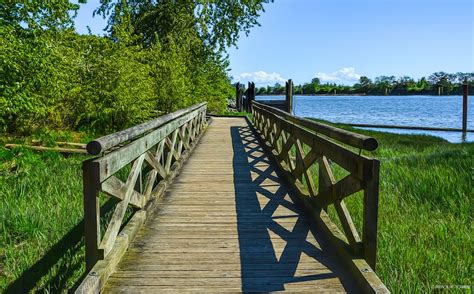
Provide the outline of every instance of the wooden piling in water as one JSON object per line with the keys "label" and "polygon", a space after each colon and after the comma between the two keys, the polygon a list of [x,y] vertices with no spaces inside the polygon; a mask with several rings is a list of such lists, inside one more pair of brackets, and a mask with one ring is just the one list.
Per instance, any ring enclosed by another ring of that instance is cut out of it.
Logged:
{"label": "wooden piling in water", "polygon": [[293,83],[291,79],[289,79],[286,83],[286,102],[287,112],[291,114],[293,114]]}
{"label": "wooden piling in water", "polygon": [[463,105],[462,124],[462,129],[463,133],[466,133],[467,131],[467,115],[468,91],[468,86],[469,85],[465,84],[463,86]]}

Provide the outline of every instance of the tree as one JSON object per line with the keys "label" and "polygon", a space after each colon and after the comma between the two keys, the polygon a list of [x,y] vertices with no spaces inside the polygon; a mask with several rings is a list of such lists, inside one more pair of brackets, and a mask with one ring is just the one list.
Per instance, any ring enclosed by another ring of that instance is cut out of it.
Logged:
{"label": "tree", "polygon": [[316,85],[314,86],[320,85],[320,79],[316,77],[311,80],[311,84]]}
{"label": "tree", "polygon": [[302,90],[304,94],[315,94],[315,89],[312,83],[306,83],[302,86]]}
{"label": "tree", "polygon": [[452,88],[452,84],[451,81],[455,80],[455,75],[451,75],[447,73],[443,72],[436,72],[434,73],[428,77],[428,81],[429,81],[431,85],[435,86],[437,89],[437,93],[438,95],[442,95],[445,91],[445,90],[449,93]]}
{"label": "tree", "polygon": [[[102,133],[116,130],[142,122],[157,115],[207,100],[209,110],[218,112],[225,109],[228,97],[233,96],[227,70],[230,63],[219,47],[235,42],[239,31],[249,29],[249,23],[256,22],[256,16],[260,11],[257,6],[267,1],[253,1],[235,4],[228,2],[183,0],[143,1],[105,1],[99,9],[109,6],[112,19],[109,23],[109,34],[105,37],[79,35],[72,30],[73,16],[78,6],[64,0],[49,2],[40,0],[0,3],[0,131],[27,133],[39,128],[88,129]],[[220,22],[232,26],[212,29],[212,34],[204,34],[201,24],[213,25],[212,19],[219,21],[217,11],[221,11],[227,20]],[[208,5],[212,6],[213,15],[198,11]],[[190,3],[198,5],[192,13],[186,5]],[[218,37],[222,33],[225,37]]]}
{"label": "tree", "polygon": [[132,24],[136,33],[142,37],[144,43],[150,45],[158,38],[163,43],[171,33],[175,37],[180,37],[184,33],[193,35],[202,41],[206,49],[217,52],[222,52],[228,47],[236,44],[240,32],[247,34],[253,26],[259,25],[257,19],[264,10],[264,4],[274,1],[272,0],[237,1],[203,0],[182,0],[178,1],[172,0],[155,1],[145,0],[103,0],[97,12],[102,15],[110,15],[108,28],[110,32],[119,20],[116,13],[128,5],[132,13]]}
{"label": "tree", "polygon": [[370,87],[368,86],[372,85],[372,81],[367,77],[365,76],[361,76],[359,80],[359,83],[362,85],[360,86],[366,87]]}
{"label": "tree", "polygon": [[408,93],[410,88],[415,84],[415,83],[414,79],[408,76],[401,76],[396,82],[393,88],[392,93],[400,95],[404,95]]}
{"label": "tree", "polygon": [[398,95],[415,94],[432,94],[433,88],[437,89],[438,86],[442,87],[443,93],[450,94],[460,94],[462,90],[461,86],[467,78],[467,82],[474,90],[474,73],[463,73],[459,72],[455,74],[451,74],[442,72],[432,74],[429,78],[430,82],[428,82],[427,78],[423,77],[416,81],[411,77],[405,75],[398,78],[394,76],[380,76],[376,78],[374,82],[366,76],[361,76],[358,83],[354,83],[353,87],[334,83],[318,84],[318,80],[312,79],[310,83],[306,83],[294,87],[296,93],[307,94],[362,94],[383,95],[394,94]]}
{"label": "tree", "polygon": [[376,88],[377,87],[379,91],[379,92],[385,94],[383,95],[388,95],[395,85],[396,84],[396,80],[395,76],[380,76],[375,79]]}
{"label": "tree", "polygon": [[[4,26],[7,25],[12,26],[16,29],[22,28],[32,30],[44,30],[51,29],[49,30],[72,28],[73,24],[73,19],[76,13],[79,8],[79,4],[74,4],[67,0],[58,0],[56,1],[2,1],[0,4],[0,25]],[[80,0],[79,3],[85,3],[85,0]]]}
{"label": "tree", "polygon": [[257,88],[256,93],[258,95],[263,95],[267,94],[267,88],[265,87],[259,87],[261,88]]}
{"label": "tree", "polygon": [[369,92],[371,87],[372,87],[372,82],[369,78],[365,76],[361,76],[359,79],[359,83],[355,84],[354,86],[355,90],[359,93],[367,93]]}
{"label": "tree", "polygon": [[303,94],[303,90],[301,85],[295,85],[294,88],[294,93],[297,94]]}

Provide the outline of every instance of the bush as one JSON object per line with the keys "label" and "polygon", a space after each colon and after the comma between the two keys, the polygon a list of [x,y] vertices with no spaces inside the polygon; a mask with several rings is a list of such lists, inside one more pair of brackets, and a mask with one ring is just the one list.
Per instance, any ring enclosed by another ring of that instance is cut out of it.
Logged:
{"label": "bush", "polygon": [[119,41],[104,37],[79,35],[70,30],[60,31],[39,31],[31,32],[9,26],[2,26],[0,37],[0,131],[12,133],[28,134],[36,129],[46,127],[54,129],[87,129],[102,133],[122,129],[144,121],[166,112],[174,111],[202,101],[208,101],[210,110],[218,112],[224,110],[232,89],[225,71],[226,64],[212,59],[198,59],[185,47],[179,45],[171,38],[162,46],[158,41],[148,48],[135,44],[133,40]]}

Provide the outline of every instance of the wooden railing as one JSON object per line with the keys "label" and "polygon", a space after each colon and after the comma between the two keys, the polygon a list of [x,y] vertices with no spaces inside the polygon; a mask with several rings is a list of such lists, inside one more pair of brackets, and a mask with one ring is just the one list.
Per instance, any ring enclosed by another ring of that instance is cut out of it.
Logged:
{"label": "wooden railing", "polygon": [[[163,116],[135,127],[94,140],[87,145],[87,149],[90,154],[99,156],[83,163],[83,179],[85,230],[86,264],[87,271],[95,268],[84,281],[78,291],[85,292],[96,289],[110,271],[109,264],[118,262],[117,257],[110,253],[123,254],[140,225],[144,222],[148,210],[157,198],[163,194],[167,186],[176,175],[183,162],[188,156],[202,132],[206,124],[206,102]],[[99,193],[104,193],[108,196],[116,199],[118,203],[109,220],[102,238],[99,202]],[[133,214],[124,228],[124,216],[131,205],[133,209]],[[119,179],[118,173],[129,173],[124,181]],[[97,265],[99,260],[108,259],[108,264]]]}
{"label": "wooden railing", "polygon": [[[362,257],[373,270],[375,270],[376,258],[377,224],[379,184],[379,161],[360,155],[361,149],[368,150],[375,150],[379,144],[373,138],[339,129],[334,127],[309,120],[296,117],[275,108],[254,101],[252,105],[253,122],[268,150],[272,152],[274,158],[286,177],[304,201],[319,217],[323,215],[323,222],[331,234],[345,243],[353,255]],[[362,190],[364,191],[363,206],[362,239],[360,236],[345,204],[344,199]],[[334,205],[335,213],[339,219],[343,232],[342,237],[339,230],[334,230],[334,225],[325,211],[329,205]],[[336,180],[334,169],[339,169],[337,175],[342,175],[340,180]],[[312,173],[318,173],[317,177]]]}
{"label": "wooden railing", "polygon": [[[256,92],[255,83],[249,82],[246,90],[244,91],[242,84],[236,82],[236,107],[237,111],[243,111],[250,112],[252,102],[256,100]],[[285,99],[271,99],[259,100],[259,103],[266,105],[285,111],[290,114],[293,114],[294,105],[293,104],[293,83],[291,79],[286,82],[285,89]]]}

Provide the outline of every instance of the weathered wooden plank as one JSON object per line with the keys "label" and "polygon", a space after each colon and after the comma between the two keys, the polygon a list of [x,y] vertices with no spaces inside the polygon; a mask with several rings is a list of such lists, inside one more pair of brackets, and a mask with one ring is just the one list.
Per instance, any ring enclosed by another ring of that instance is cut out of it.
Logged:
{"label": "weathered wooden plank", "polygon": [[[174,163],[165,179],[153,189],[151,193],[151,200],[147,202],[144,208],[134,214],[134,215],[116,239],[115,245],[105,259],[97,262],[99,250],[97,248],[100,238],[98,220],[98,213],[96,218],[89,218],[97,221],[96,231],[87,227],[87,224],[94,224],[92,221],[86,222],[86,254],[88,249],[92,253],[87,260],[90,267],[94,266],[76,291],[79,293],[96,293],[102,290],[107,279],[113,271],[116,265],[123,255],[130,243],[145,220],[147,212],[154,208],[156,202],[164,193],[167,186],[178,174],[185,161],[194,149],[202,134],[199,134],[195,141],[190,147],[190,149],[183,152],[181,158]],[[94,200],[91,204],[97,204],[96,195],[98,193],[99,181],[99,171],[98,164],[92,160],[84,162],[85,178],[85,191],[84,196]],[[84,210],[91,214],[97,213],[96,209],[90,209],[91,205],[86,205]],[[87,248],[87,241],[93,245]],[[95,234],[87,234],[88,230]],[[160,151],[160,146],[158,146],[158,154]]]}
{"label": "weathered wooden plank", "polygon": [[[229,270],[215,269],[210,268],[203,270],[196,270],[192,269],[182,270],[160,270],[158,269],[145,271],[140,269],[138,270],[120,270],[115,273],[114,277],[119,278],[121,277],[126,278],[153,277],[162,278],[179,278],[192,276],[194,278],[223,278],[230,277],[239,278],[243,277],[241,270],[233,268]],[[301,270],[300,268],[295,274],[295,276],[307,276],[328,273],[333,273],[326,267],[321,265],[321,268],[316,268]],[[255,275],[267,277],[287,277],[289,273],[279,270],[273,270],[269,269],[265,270],[260,269],[255,271]]]}
{"label": "weathered wooden plank", "polygon": [[134,186],[138,178],[145,156],[143,153],[138,159],[134,161],[133,165],[127,180],[124,186],[123,199],[120,203],[118,203],[110,220],[103,238],[99,246],[100,250],[103,250],[103,256],[105,256],[111,251],[120,228],[122,223],[122,221],[129,203],[131,196],[133,193]]}
{"label": "weathered wooden plank", "polygon": [[125,146],[102,157],[98,158],[94,160],[100,165],[100,181],[103,181],[115,173],[124,166],[137,158],[159,142],[167,137],[179,127],[193,118],[197,114],[196,111],[180,117],[156,129],[142,137]]}
{"label": "weathered wooden plank", "polygon": [[[309,232],[309,225],[306,218],[299,216],[300,210],[281,210],[282,205],[295,205],[287,199],[287,192],[275,173],[266,173],[261,177],[256,173],[254,178],[214,181],[219,174],[201,175],[199,169],[204,162],[214,158],[203,156],[202,148],[207,148],[211,145],[200,144],[194,155],[204,160],[191,162],[184,169],[185,180],[178,180],[167,193],[153,219],[142,229],[133,245],[122,261],[120,269],[126,267],[132,270],[140,269],[147,270],[150,281],[144,275],[140,276],[138,271],[132,274],[118,271],[113,275],[109,285],[105,290],[113,292],[120,291],[130,278],[136,287],[150,282],[155,290],[170,289],[185,289],[186,283],[174,279],[184,279],[191,284],[191,289],[199,288],[202,281],[204,291],[211,289],[224,289],[234,282],[239,285],[238,291],[242,291],[242,282],[241,271],[247,269],[242,267],[241,253],[256,254],[249,262],[258,270],[259,275],[264,274],[267,257],[257,255],[268,254],[295,254],[283,258],[279,264],[279,269],[291,270],[297,262],[299,271],[309,275],[325,274],[329,267],[338,266],[334,255],[320,253],[319,245]],[[217,169],[222,173],[234,176],[236,166],[241,178],[252,175],[248,167],[254,159],[246,160],[245,156],[235,157],[231,147],[227,153],[215,154],[214,159],[233,157],[231,161],[215,161],[209,170]],[[344,289],[338,278],[334,278],[334,283],[330,282],[331,277],[316,280],[319,289]],[[273,197],[280,197],[275,207],[268,211],[256,201],[259,192],[268,193],[265,201],[271,203]],[[213,272],[227,273],[229,281],[215,284],[205,281],[213,277]],[[274,222],[278,226],[269,230],[272,235],[263,236],[258,227],[265,228]],[[312,256],[297,254],[305,240],[309,240],[305,248]],[[286,275],[279,270],[265,275],[279,279]],[[236,140],[225,140],[222,144],[237,145]],[[314,289],[315,284],[307,282],[306,289]],[[226,132],[216,139],[231,136],[231,132]],[[240,142],[239,148],[244,152],[246,143]],[[212,124],[202,142],[206,140],[207,134],[212,133]],[[191,277],[193,272],[198,273],[196,280]],[[302,289],[295,284],[291,282],[294,289]],[[271,230],[275,230],[280,234],[285,234],[283,238]],[[161,281],[172,286],[160,286]],[[266,164],[262,172],[272,166]],[[275,264],[270,264],[270,269],[276,269]],[[250,246],[242,247],[241,241]],[[245,124],[244,120],[236,120],[241,124]],[[186,172],[188,168],[197,172]],[[185,271],[184,275],[179,275],[179,271]],[[261,151],[257,156],[265,156]],[[298,227],[294,226],[299,218]],[[243,138],[240,132],[236,136]],[[236,212],[242,208],[241,214]],[[259,213],[255,210],[257,204]],[[158,281],[153,285],[153,279]],[[218,190],[228,191],[219,193]]]}
{"label": "weathered wooden plank", "polygon": [[[339,230],[335,224],[330,219],[326,212],[317,207],[312,203],[311,198],[307,197],[307,194],[299,188],[295,190],[298,194],[298,198],[311,214],[319,229],[327,236],[347,267],[361,288],[364,293],[389,293],[389,291],[368,264],[366,260],[358,258],[357,254],[348,248],[347,239]],[[280,167],[283,163],[277,159],[277,155],[260,135],[258,131],[250,124],[263,147],[271,154],[275,157],[271,158],[277,163]],[[293,175],[282,168],[282,174],[290,183],[294,179]],[[373,254],[373,251],[368,250],[369,254]]]}
{"label": "weathered wooden plank", "polygon": [[363,188],[360,180],[356,178],[352,175],[348,175],[335,184],[330,186],[324,190],[319,192],[317,196],[314,199],[315,203],[317,203],[319,207],[325,207],[336,202],[341,200],[359,191]]}
{"label": "weathered wooden plank", "polygon": [[306,180],[306,183],[310,196],[315,196],[317,192],[316,187],[314,183],[314,178],[310,170],[311,165],[306,165],[305,161],[306,155],[304,150],[299,140],[296,140],[296,145],[295,143],[296,148],[297,162],[300,163],[296,166],[301,166],[302,171],[303,170],[302,174],[303,174]]}
{"label": "weathered wooden plank", "polygon": [[165,169],[157,159],[148,151],[147,151],[145,155],[145,158],[146,162],[152,166],[162,178],[165,178],[167,174],[167,172]]}
{"label": "weathered wooden plank", "polygon": [[[112,176],[105,181],[101,185],[101,191],[109,195],[123,201],[125,197],[126,184],[114,176]],[[145,200],[144,196],[136,191],[132,190],[132,193],[130,197],[130,204],[137,208],[142,208]]]}
{"label": "weathered wooden plank", "polygon": [[168,173],[171,166],[172,160],[174,159],[176,150],[175,149],[176,142],[178,137],[179,129],[176,129],[173,134],[171,140],[169,140],[170,143],[168,144],[169,150],[168,154],[167,155],[167,159],[165,165],[165,169]]}
{"label": "weathered wooden plank", "polygon": [[18,144],[17,144],[5,144],[5,148],[13,148],[22,147],[38,151],[51,151],[63,153],[72,153],[83,154],[87,154],[87,151],[83,149],[75,148],[52,147],[39,146],[35,146]]}
{"label": "weathered wooden plank", "polygon": [[379,174],[380,162],[375,160],[374,159],[372,168],[374,177],[367,182],[364,191],[364,211],[363,232],[364,256],[371,268],[375,271],[376,259],[377,235],[378,207],[379,193]]}
{"label": "weathered wooden plank", "polygon": [[[347,275],[336,254],[324,242],[320,243],[320,232],[310,225],[309,218],[293,202],[288,193],[285,182],[280,180],[252,133],[241,118],[219,119],[211,125],[197,147],[193,157],[184,168],[183,173],[163,197],[158,208],[148,222],[138,233],[134,242],[109,280],[104,292],[114,293],[132,291],[166,292],[170,291],[183,292],[193,291],[212,292],[246,291],[265,292],[283,290],[311,292],[315,291],[340,292],[346,290],[357,291],[351,277]],[[162,181],[153,191],[162,195],[169,185]],[[270,124],[273,128],[274,144],[278,144],[278,125]],[[173,165],[167,178],[178,174]],[[226,150],[210,155],[206,149],[211,150]],[[302,151],[299,160],[299,164],[307,157]],[[101,290],[104,284],[99,283],[97,289]],[[147,184],[144,194],[150,189]],[[178,132],[178,143],[182,138]],[[268,161],[263,166],[261,160]],[[199,123],[194,129],[200,129]],[[188,156],[185,150],[183,157]]]}
{"label": "weathered wooden plank", "polygon": [[[353,152],[312,132],[295,123],[281,119],[280,124],[284,130],[291,134],[290,138],[292,137],[300,140],[307,145],[310,146],[313,151],[326,156],[344,168],[358,177],[358,178],[363,180],[371,178],[371,165],[371,159],[365,157],[354,153]],[[275,117],[276,115],[270,112],[267,112],[268,116]],[[264,136],[268,141],[268,135],[267,137],[264,132]]]}
{"label": "weathered wooden plank", "polygon": [[254,107],[259,108],[272,112],[290,121],[301,125],[318,133],[321,133],[331,138],[339,141],[343,143],[348,145],[366,150],[373,151],[378,147],[378,143],[376,139],[368,136],[348,131],[328,125],[311,120],[298,117],[292,115],[284,111],[266,106],[258,103],[256,103]]}
{"label": "weathered wooden plank", "polygon": [[86,264],[86,270],[90,270],[99,259],[101,258],[99,250],[99,244],[101,239],[100,222],[100,204],[98,200],[100,184],[99,181],[99,166],[91,160],[87,160],[82,163],[83,177],[83,191],[84,213],[84,232],[85,242]]}
{"label": "weathered wooden plank", "polygon": [[[357,230],[347,209],[343,200],[335,200],[334,205],[337,213],[342,225],[345,234],[351,246],[357,250],[358,245],[361,240],[358,234]],[[336,180],[333,174],[328,161],[326,157],[322,156],[319,160],[319,166],[320,190],[323,190],[327,188],[336,184]]]}
{"label": "weathered wooden plank", "polygon": [[116,241],[116,246],[113,247],[109,255],[103,260],[98,261],[93,268],[87,275],[75,291],[75,293],[99,293],[104,286],[108,278],[112,273],[120,260],[139,229],[145,220],[146,216],[146,211],[142,211],[135,214],[118,237]]}
{"label": "weathered wooden plank", "polygon": [[[131,277],[127,278],[121,277],[117,277],[112,276],[109,283],[112,285],[139,286],[143,285],[154,286],[170,286],[175,289],[179,286],[192,286],[191,289],[196,286],[206,288],[214,286],[226,287],[233,284],[238,285],[242,285],[242,279],[238,277],[210,278],[193,278],[185,277],[175,278],[167,277],[163,278],[157,277]],[[288,286],[293,285],[316,286],[320,289],[323,289],[327,291],[335,286],[339,291],[344,289],[339,278],[334,276],[334,274],[330,274],[328,275],[323,275],[321,280],[315,277],[306,279],[290,278],[288,282],[283,281],[280,279],[273,279],[269,277],[247,277],[246,280],[250,283],[258,285],[260,289],[265,289],[264,285],[271,289],[270,285],[286,285],[280,289],[283,290]],[[321,287],[326,284],[329,288]]]}
{"label": "weathered wooden plank", "polygon": [[90,142],[87,145],[87,151],[92,155],[97,155],[119,144],[137,137],[144,134],[149,131],[159,127],[167,124],[173,120],[177,118],[200,109],[205,108],[206,103],[202,103],[168,114],[159,117],[155,119],[133,127],[122,131],[111,134],[105,136]]}

